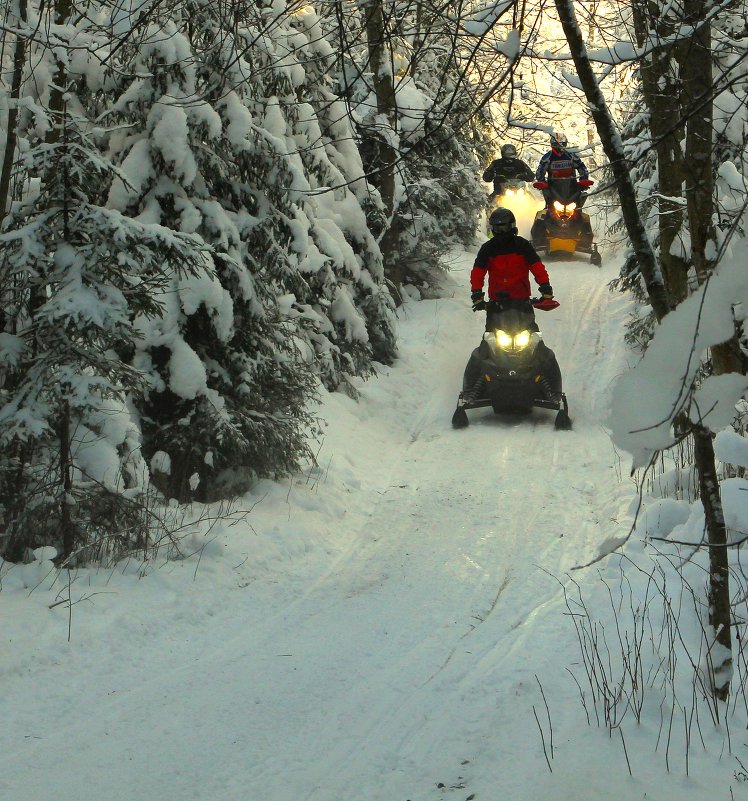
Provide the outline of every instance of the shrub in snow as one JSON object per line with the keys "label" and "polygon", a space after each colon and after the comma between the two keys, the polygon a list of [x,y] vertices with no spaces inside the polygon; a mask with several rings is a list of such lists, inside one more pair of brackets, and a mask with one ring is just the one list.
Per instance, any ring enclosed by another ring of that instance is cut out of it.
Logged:
{"label": "shrub in snow", "polygon": [[50,588],[56,580],[57,570],[52,560],[57,556],[57,548],[47,546],[34,549],[30,559],[27,563],[16,566],[11,575],[22,584],[25,589],[32,590],[44,585]]}

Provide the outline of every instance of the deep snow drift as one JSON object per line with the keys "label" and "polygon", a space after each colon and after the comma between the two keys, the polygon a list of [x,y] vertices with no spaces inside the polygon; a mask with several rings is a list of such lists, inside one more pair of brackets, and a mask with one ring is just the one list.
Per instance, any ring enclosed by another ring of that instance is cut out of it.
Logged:
{"label": "deep snow drift", "polygon": [[[488,410],[470,411],[471,427],[453,432],[450,421],[465,363],[482,330],[482,318],[470,313],[468,281],[471,254],[454,256],[455,297],[409,304],[400,312],[401,359],[360,387],[360,400],[324,393],[319,412],[327,422],[316,465],[286,483],[265,482],[234,506],[233,516],[196,525],[189,558],[141,564],[136,559],[109,570],[84,570],[59,578],[42,563],[4,570],[0,600],[3,612],[0,797],[4,801],[491,801],[694,800],[748,798],[740,763],[745,715],[732,714],[731,755],[723,722],[713,726],[705,702],[674,704],[656,670],[637,722],[632,706],[609,738],[602,703],[590,690],[570,608],[584,626],[580,597],[615,657],[618,633],[641,603],[647,583],[634,561],[650,559],[636,532],[622,555],[599,559],[628,535],[637,499],[626,456],[617,455],[604,428],[613,380],[632,360],[622,344],[627,302],[606,289],[618,265],[595,268],[585,260],[547,264],[560,308],[537,318],[562,368],[575,430],[555,432],[552,411],[521,418],[498,418]],[[663,646],[648,617],[645,652]]]}

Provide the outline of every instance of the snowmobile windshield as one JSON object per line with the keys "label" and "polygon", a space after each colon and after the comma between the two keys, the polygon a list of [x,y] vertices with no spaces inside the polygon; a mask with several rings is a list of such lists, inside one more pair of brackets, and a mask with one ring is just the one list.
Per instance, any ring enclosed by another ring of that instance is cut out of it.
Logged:
{"label": "snowmobile windshield", "polygon": [[493,353],[497,355],[501,353],[513,358],[520,358],[531,357],[541,339],[540,333],[531,329],[532,317],[516,310],[510,310],[497,317],[489,330],[484,334],[484,338]]}
{"label": "snowmobile windshield", "polygon": [[523,195],[525,192],[526,183],[523,179],[509,179],[505,185],[505,194],[510,197],[514,195]]}
{"label": "snowmobile windshield", "polygon": [[575,178],[555,179],[550,185],[550,208],[552,215],[562,220],[567,220],[573,217],[579,205],[581,205],[582,191]]}
{"label": "snowmobile windshield", "polygon": [[577,204],[581,193],[581,189],[578,184],[576,178],[564,178],[562,179],[556,179],[549,183],[550,194],[552,201],[557,201],[565,207],[571,203]]}
{"label": "snowmobile windshield", "polygon": [[507,308],[498,307],[494,304],[488,304],[488,326],[489,332],[504,331],[508,336],[515,337],[523,331],[529,330],[534,320],[533,312],[526,301],[519,301]]}

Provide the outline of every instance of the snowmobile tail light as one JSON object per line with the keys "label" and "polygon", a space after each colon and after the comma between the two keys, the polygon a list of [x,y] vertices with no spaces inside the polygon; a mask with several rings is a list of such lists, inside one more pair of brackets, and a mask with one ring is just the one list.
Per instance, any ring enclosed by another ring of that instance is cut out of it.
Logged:
{"label": "snowmobile tail light", "polygon": [[555,210],[560,212],[564,210],[564,205],[557,200],[553,201],[553,206]]}
{"label": "snowmobile tail light", "polygon": [[496,340],[499,347],[505,350],[509,350],[513,348],[513,338],[508,334],[504,331],[499,329],[496,333]]}
{"label": "snowmobile tail light", "polygon": [[529,344],[530,340],[530,332],[527,330],[523,330],[516,335],[514,339],[514,344],[516,349],[524,349]]}

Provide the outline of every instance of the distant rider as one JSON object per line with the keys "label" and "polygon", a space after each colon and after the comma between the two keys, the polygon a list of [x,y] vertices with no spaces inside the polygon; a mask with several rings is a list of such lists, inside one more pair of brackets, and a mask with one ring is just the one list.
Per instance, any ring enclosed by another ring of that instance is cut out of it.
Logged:
{"label": "distant rider", "polygon": [[519,158],[515,146],[511,144],[506,144],[501,147],[501,158],[493,160],[483,174],[483,181],[488,182],[493,181],[494,185],[493,197],[503,194],[506,183],[510,180],[532,181],[534,177],[532,170],[524,161]]}
{"label": "distant rider", "polygon": [[[531,295],[530,272],[538,285],[538,290],[544,300],[553,300],[553,292],[546,269],[530,242],[517,235],[516,217],[510,210],[502,207],[493,211],[489,218],[493,236],[480,247],[471,274],[471,297],[473,311],[488,310],[486,330],[491,330],[490,321],[492,311],[496,310],[496,306],[520,305],[533,312],[530,302]],[[482,290],[488,273],[488,306]]]}
{"label": "distant rider", "polygon": [[566,135],[561,132],[554,132],[550,137],[551,149],[540,160],[535,176],[535,187],[542,190],[547,203],[549,201],[548,184],[554,180],[561,179],[576,178],[581,188],[588,188],[593,183],[589,178],[588,170],[577,154],[571,153]]}

